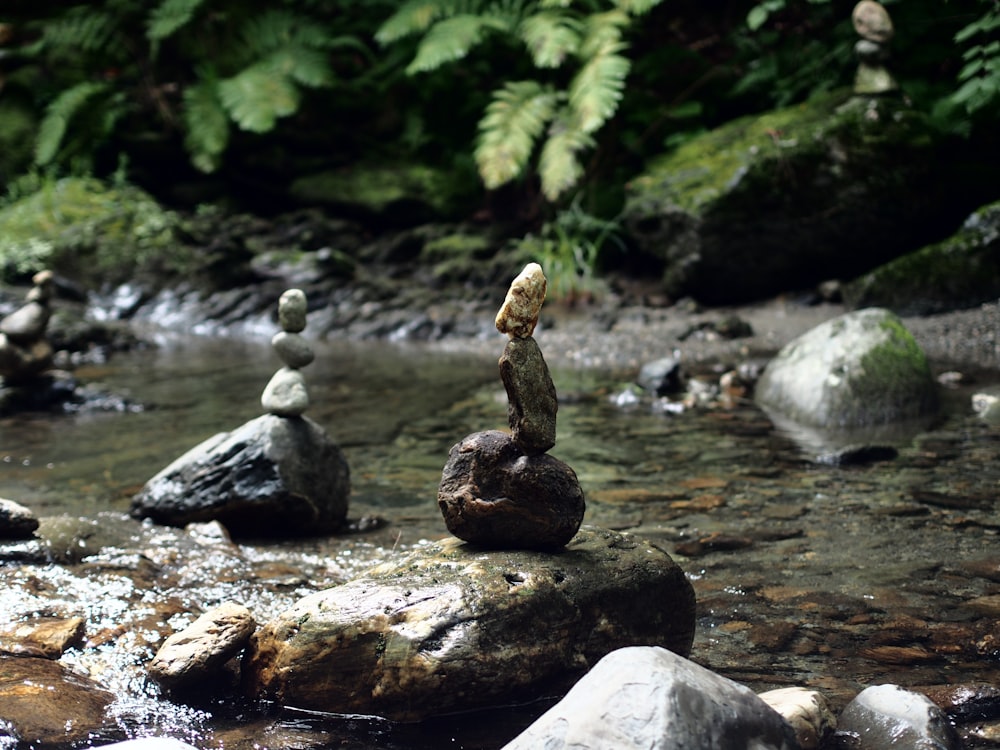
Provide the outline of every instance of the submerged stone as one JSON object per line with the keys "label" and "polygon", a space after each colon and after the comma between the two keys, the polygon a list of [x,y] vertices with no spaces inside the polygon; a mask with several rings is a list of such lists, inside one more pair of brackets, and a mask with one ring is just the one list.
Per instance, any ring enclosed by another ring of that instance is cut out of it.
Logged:
{"label": "submerged stone", "polygon": [[378,715],[397,720],[415,720],[462,710],[533,699],[569,684],[607,653],[628,645],[658,644],[685,656],[690,651],[694,630],[695,601],[692,585],[664,550],[626,534],[584,527],[561,554],[521,551],[486,552],[453,539],[425,546],[402,558],[373,568],[353,581],[307,596],[256,632],[242,668],[248,695],[307,710]]}
{"label": "submerged stone", "polygon": [[306,417],[282,417],[265,414],[228,433],[219,433],[186,453],[153,477],[132,500],[131,515],[169,525],[183,526],[189,523],[217,520],[235,535],[278,536],[324,534],[340,530],[346,517],[350,487],[348,465],[340,449],[320,426]]}
{"label": "submerged stone", "polygon": [[438,490],[438,503],[449,531],[460,539],[489,548],[534,549],[557,549],[570,541],[579,528],[585,512],[584,494],[575,473],[568,465],[549,455],[525,455],[509,434],[499,431],[484,431],[469,435],[451,449]]}

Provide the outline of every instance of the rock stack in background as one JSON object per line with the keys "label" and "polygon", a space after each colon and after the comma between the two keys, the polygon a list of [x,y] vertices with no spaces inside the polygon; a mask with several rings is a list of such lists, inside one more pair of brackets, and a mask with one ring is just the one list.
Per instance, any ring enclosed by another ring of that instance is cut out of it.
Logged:
{"label": "rock stack in background", "polygon": [[272,347],[283,363],[262,392],[261,404],[269,412],[228,433],[219,433],[189,451],[152,478],[132,500],[132,515],[165,524],[182,526],[192,522],[219,521],[235,535],[269,537],[326,534],[338,531],[345,524],[350,490],[349,467],[342,452],[321,426],[302,414],[309,405],[309,396],[301,369],[313,361],[314,352],[301,333],[306,327],[307,301],[302,291],[293,288],[280,296],[278,311],[282,330],[272,338]]}
{"label": "rock stack in background", "polygon": [[855,30],[861,38],[855,45],[854,49],[859,62],[854,84],[855,93],[863,95],[877,95],[898,91],[898,84],[885,65],[889,55],[888,45],[894,34],[894,28],[890,17],[884,6],[874,0],[862,0],[855,7],[852,14],[852,22]]}

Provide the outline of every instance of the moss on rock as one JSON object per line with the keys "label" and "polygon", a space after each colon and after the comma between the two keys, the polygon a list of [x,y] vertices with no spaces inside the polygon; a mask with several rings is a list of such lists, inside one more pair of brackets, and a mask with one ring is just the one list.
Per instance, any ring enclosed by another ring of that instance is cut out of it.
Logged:
{"label": "moss on rock", "polygon": [[894,260],[844,285],[843,294],[846,303],[853,308],[876,306],[887,307],[902,315],[923,315],[973,307],[1000,297],[1000,200],[981,208],[968,217],[959,231],[951,237]]}
{"label": "moss on rock", "polygon": [[294,198],[303,203],[335,206],[361,218],[377,218],[398,225],[406,225],[443,217],[453,217],[461,213],[463,189],[456,183],[455,176],[443,170],[421,164],[402,164],[380,165],[355,164],[338,170],[331,170],[300,177],[291,184],[290,192]]}
{"label": "moss on rock", "polygon": [[64,178],[45,184],[40,190],[0,209],[0,268],[4,273],[25,274],[47,267],[90,284],[124,281],[142,263],[178,252],[176,230],[178,220],[174,213],[164,209],[148,194],[134,186],[112,187],[92,178]]}
{"label": "moss on rock", "polygon": [[848,91],[838,91],[805,103],[760,115],[741,118],[692,140],[650,164],[645,173],[632,180],[622,219],[639,250],[664,262],[666,291],[675,296],[690,294],[708,303],[747,301],[778,292],[807,287],[823,279],[853,276],[941,234],[967,211],[965,194],[978,186],[949,183],[950,166],[944,154],[945,141],[924,115],[905,105],[902,99],[855,97]]}

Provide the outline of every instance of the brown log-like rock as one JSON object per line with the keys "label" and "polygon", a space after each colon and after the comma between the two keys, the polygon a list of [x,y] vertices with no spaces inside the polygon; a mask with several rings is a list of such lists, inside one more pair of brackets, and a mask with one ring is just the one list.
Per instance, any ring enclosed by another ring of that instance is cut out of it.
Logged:
{"label": "brown log-like rock", "polygon": [[450,532],[461,539],[488,548],[533,549],[558,549],[570,541],[579,528],[585,513],[585,498],[575,472],[565,463],[549,455],[525,455],[509,434],[501,431],[484,431],[469,435],[451,449],[438,490],[438,504]]}
{"label": "brown log-like rock", "polygon": [[432,544],[376,568],[345,584],[308,595],[255,633],[243,663],[244,688],[251,697],[315,711],[377,715],[402,721],[530,699],[564,689],[607,653],[628,645],[659,645],[685,656],[690,652],[695,624],[695,596],[689,580],[664,550],[644,540],[604,529],[584,527],[563,552],[505,551],[487,552],[454,539]]}

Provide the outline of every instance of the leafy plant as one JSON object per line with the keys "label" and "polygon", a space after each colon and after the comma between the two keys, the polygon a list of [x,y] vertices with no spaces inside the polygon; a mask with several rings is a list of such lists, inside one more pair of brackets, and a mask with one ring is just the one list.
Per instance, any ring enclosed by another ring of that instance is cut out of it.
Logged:
{"label": "leafy plant", "polygon": [[544,224],[538,236],[529,235],[518,242],[519,248],[525,259],[534,260],[541,265],[548,281],[548,292],[553,299],[571,302],[597,297],[603,292],[603,285],[597,274],[598,259],[607,246],[612,246],[622,252],[626,249],[621,236],[621,227],[618,221],[598,218],[582,210],[578,197],[566,208],[558,212],[553,220]]}
{"label": "leafy plant", "polygon": [[983,14],[957,32],[953,38],[956,44],[965,46],[962,56],[964,64],[957,76],[959,87],[950,97],[951,102],[962,107],[969,115],[975,115],[997,107],[1000,102],[1000,41],[996,38],[1000,27],[1000,3],[995,0],[984,0],[985,9]]}
{"label": "leafy plant", "polygon": [[[375,36],[380,45],[388,45],[413,35],[422,35],[406,73],[411,75],[431,71],[464,58],[493,34],[518,42],[527,53],[538,78],[508,81],[495,91],[480,122],[475,157],[480,175],[486,187],[492,190],[525,174],[537,150],[537,170],[544,196],[554,202],[578,184],[585,171],[580,155],[595,145],[594,135],[617,111],[631,66],[626,35],[634,21],[663,0],[608,0],[573,4],[564,0],[410,0],[381,25]],[[572,69],[567,82],[567,67]]]}
{"label": "leafy plant", "polygon": [[233,128],[255,134],[271,132],[280,120],[299,112],[304,89],[330,88],[336,81],[334,52],[348,50],[353,55],[369,55],[368,47],[353,35],[335,34],[308,0],[282,3],[283,7],[230,0],[162,0],[150,8],[140,0],[104,0],[100,3],[62,8],[22,21],[29,40],[15,52],[50,89],[35,146],[35,161],[38,166],[65,165],[81,155],[91,155],[121,129],[153,112],[166,132],[180,130],[192,163],[204,173],[217,170],[231,140]]}

